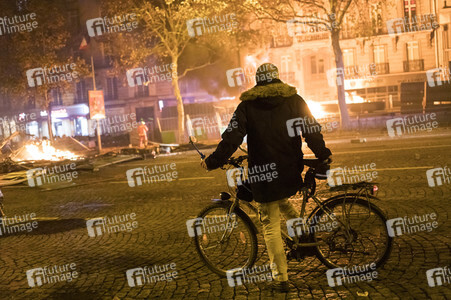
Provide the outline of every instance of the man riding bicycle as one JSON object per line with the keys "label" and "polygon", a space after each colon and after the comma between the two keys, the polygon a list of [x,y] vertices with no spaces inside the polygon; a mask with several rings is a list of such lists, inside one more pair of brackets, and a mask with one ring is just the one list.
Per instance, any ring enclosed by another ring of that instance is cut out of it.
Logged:
{"label": "man riding bicycle", "polygon": [[280,219],[280,211],[289,219],[296,218],[300,215],[287,199],[298,192],[302,186],[303,154],[301,149],[302,143],[301,134],[314,154],[326,167],[331,161],[331,152],[325,145],[321,131],[321,127],[313,117],[305,101],[297,93],[295,88],[284,83],[279,78],[278,68],[272,64],[267,63],[262,65],[257,69],[256,76],[257,85],[244,93],[240,96],[241,102],[238,106],[231,120],[227,130],[222,134],[222,140],[215,151],[201,163],[205,169],[210,170],[223,166],[241,144],[247,134],[249,170],[254,170],[254,174],[270,165],[273,176],[270,179],[264,176],[265,180],[253,180],[250,184],[254,199],[258,204],[260,220],[263,226],[263,232],[271,264],[277,266],[272,270],[274,281],[271,285],[271,289],[287,292],[289,288],[288,284],[287,261],[281,234]]}

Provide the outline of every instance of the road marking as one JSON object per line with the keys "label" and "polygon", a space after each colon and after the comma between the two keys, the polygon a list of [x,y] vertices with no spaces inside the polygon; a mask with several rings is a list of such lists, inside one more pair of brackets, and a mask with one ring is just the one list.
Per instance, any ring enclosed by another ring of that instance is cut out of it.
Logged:
{"label": "road marking", "polygon": [[[178,179],[179,181],[194,180],[202,180],[211,179],[215,179],[215,177],[192,177],[190,178],[182,178]],[[128,183],[130,181],[109,181],[108,183],[120,184],[124,183]],[[161,183],[163,181],[158,181],[158,183]],[[177,181],[176,179],[175,181]]]}
{"label": "road marking", "polygon": [[[391,151],[406,150],[419,149],[434,148],[451,147],[451,145],[436,145],[432,146],[425,146],[398,148],[381,149],[371,150],[353,151],[339,152],[335,152],[331,153],[334,155],[339,154],[349,154],[360,153],[379,152]],[[309,155],[304,155],[307,156],[314,156],[311,154]]]}
{"label": "road marking", "polygon": [[[373,169],[369,169],[365,171],[360,171],[360,170],[354,173],[359,174],[366,173],[374,171],[391,171],[404,170],[423,169],[430,169],[434,167],[432,166],[420,166],[418,167],[409,167],[391,168]],[[336,168],[340,168],[342,167],[338,167]],[[350,171],[346,172],[349,173]],[[303,174],[305,173],[304,171]],[[333,167],[332,169],[334,169]]]}
{"label": "road marking", "polygon": [[384,171],[401,170],[405,170],[422,169],[429,169],[434,167],[432,166],[420,166],[418,167],[408,167],[392,168],[376,169],[374,170],[377,171]]}
{"label": "road marking", "polygon": [[47,221],[54,220],[58,220],[61,218],[57,217],[38,217],[34,218],[31,219],[35,220]]}
{"label": "road marking", "polygon": [[186,180],[195,180],[210,179],[215,179],[215,177],[192,177],[190,178],[182,178],[178,179],[181,181]]}

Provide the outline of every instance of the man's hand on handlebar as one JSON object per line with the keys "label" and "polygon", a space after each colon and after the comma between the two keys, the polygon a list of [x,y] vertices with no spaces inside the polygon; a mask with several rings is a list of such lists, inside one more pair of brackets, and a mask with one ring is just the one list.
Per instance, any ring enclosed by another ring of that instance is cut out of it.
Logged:
{"label": "man's hand on handlebar", "polygon": [[330,156],[326,159],[320,162],[323,164],[329,165],[333,162],[332,155]]}
{"label": "man's hand on handlebar", "polygon": [[203,160],[202,158],[201,163],[201,167],[208,171],[210,171],[210,170],[207,165],[204,158]]}
{"label": "man's hand on handlebar", "polygon": [[328,179],[327,178],[327,171],[330,170],[330,165],[332,162],[332,156],[329,156],[327,159],[321,160],[319,164],[317,165],[315,169],[316,173],[315,174],[315,178],[322,180]]}

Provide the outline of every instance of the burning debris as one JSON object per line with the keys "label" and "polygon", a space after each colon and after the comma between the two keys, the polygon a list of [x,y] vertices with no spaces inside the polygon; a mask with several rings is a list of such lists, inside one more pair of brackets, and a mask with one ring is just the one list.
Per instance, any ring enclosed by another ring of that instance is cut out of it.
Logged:
{"label": "burning debris", "polygon": [[74,152],[59,150],[52,146],[48,140],[44,140],[41,142],[32,142],[25,145],[18,152],[13,155],[12,159],[19,162],[24,161],[49,161],[74,160],[78,160],[82,157],[73,153]]}

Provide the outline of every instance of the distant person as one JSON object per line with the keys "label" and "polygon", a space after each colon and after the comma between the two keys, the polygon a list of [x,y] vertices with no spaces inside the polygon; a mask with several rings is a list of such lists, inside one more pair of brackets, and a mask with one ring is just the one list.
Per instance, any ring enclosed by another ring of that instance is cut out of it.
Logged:
{"label": "distant person", "polygon": [[298,218],[300,214],[287,199],[298,192],[302,185],[303,157],[301,132],[308,146],[320,161],[322,169],[327,169],[331,161],[331,152],[325,145],[321,132],[321,127],[313,117],[305,101],[297,93],[296,88],[282,82],[279,78],[278,68],[272,64],[263,64],[257,69],[256,76],[257,85],[244,93],[240,96],[241,102],[238,106],[231,120],[228,129],[222,135],[222,140],[215,151],[200,164],[208,170],[219,168],[224,165],[242,143],[247,134],[249,175],[252,170],[264,169],[264,166],[274,166],[276,174],[269,178],[263,177],[262,181],[250,182],[252,192],[259,209],[259,218],[262,224],[264,236],[271,264],[276,264],[272,272],[274,280],[271,284],[271,289],[283,292],[289,291],[286,253],[284,249],[281,233],[280,211],[289,219]]}
{"label": "distant person", "polygon": [[138,133],[140,141],[140,145],[139,146],[140,148],[147,147],[148,141],[148,139],[147,134],[149,130],[144,121],[145,120],[141,120],[141,122],[139,126],[138,127]]}

